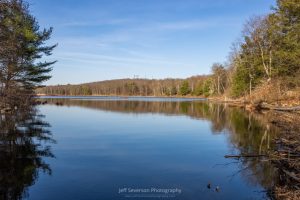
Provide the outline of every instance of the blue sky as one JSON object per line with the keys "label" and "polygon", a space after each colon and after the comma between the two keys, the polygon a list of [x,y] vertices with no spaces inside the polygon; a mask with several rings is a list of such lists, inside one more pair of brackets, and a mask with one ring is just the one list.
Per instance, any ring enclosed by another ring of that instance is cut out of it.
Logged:
{"label": "blue sky", "polygon": [[29,0],[32,13],[36,16],[41,27],[54,27],[54,33],[49,43],[58,43],[59,45],[49,59],[58,61],[52,73],[52,79],[48,81],[46,85],[55,84],[79,83],[122,78],[132,78],[136,74],[141,78],[184,78],[194,75],[210,73],[210,66],[215,62],[222,62],[226,61],[232,43],[240,37],[241,31],[246,20],[255,15],[262,15],[270,12],[271,5],[275,5],[274,0],[164,0]]}

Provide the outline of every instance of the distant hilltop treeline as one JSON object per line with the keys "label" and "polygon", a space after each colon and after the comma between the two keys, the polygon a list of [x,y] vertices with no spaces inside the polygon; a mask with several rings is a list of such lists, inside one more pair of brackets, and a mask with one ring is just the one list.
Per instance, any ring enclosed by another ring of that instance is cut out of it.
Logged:
{"label": "distant hilltop treeline", "polygon": [[204,75],[200,76],[195,76],[185,79],[174,79],[170,78],[164,79],[123,79],[109,80],[89,83],[74,85],[69,84],[63,85],[47,86],[36,90],[37,94],[50,95],[66,95],[70,96],[89,95],[106,95],[129,96],[173,96],[180,95],[207,96],[212,92],[210,84],[212,76],[208,75]]}

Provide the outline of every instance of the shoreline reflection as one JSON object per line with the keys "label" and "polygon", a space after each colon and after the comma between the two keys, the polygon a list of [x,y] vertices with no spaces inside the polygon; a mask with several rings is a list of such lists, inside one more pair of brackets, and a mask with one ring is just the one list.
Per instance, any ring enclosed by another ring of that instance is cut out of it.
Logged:
{"label": "shoreline reflection", "polygon": [[28,197],[28,188],[36,183],[39,177],[39,173],[42,172],[51,175],[52,171],[50,166],[44,160],[43,158],[54,157],[53,152],[52,154],[50,144],[55,142],[50,131],[50,124],[43,120],[44,116],[39,114],[36,108],[32,107],[28,107],[13,112],[13,113],[0,114],[0,195],[0,199],[10,199],[14,200],[21,199]]}
{"label": "shoreline reflection", "polygon": [[[270,149],[273,148],[272,139],[276,136],[277,132],[276,128],[267,123],[263,115],[248,112],[240,108],[235,107],[231,107],[225,104],[217,104],[204,101],[174,101],[170,102],[166,101],[104,101],[61,98],[59,99],[52,98],[50,99],[42,99],[51,105],[66,106],[70,107],[74,106],[104,111],[124,113],[145,114],[145,113],[160,114],[171,116],[175,116],[182,115],[190,117],[194,119],[210,121],[212,134],[227,134],[227,143],[228,143],[232,152],[236,154],[267,154]],[[277,179],[277,171],[272,165],[270,161],[261,162],[261,159],[257,158],[240,158],[238,164],[240,170],[236,173],[241,173],[242,175],[249,184],[263,186],[267,190],[273,186]],[[232,173],[232,177],[236,176]]]}

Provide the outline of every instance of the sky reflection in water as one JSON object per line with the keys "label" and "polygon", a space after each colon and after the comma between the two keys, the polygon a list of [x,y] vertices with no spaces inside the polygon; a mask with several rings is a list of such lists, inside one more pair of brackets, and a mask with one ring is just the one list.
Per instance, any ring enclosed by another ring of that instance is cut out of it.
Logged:
{"label": "sky reflection in water", "polygon": [[[28,189],[28,199],[44,200],[61,199],[127,199],[128,191],[119,195],[119,189],[126,188],[177,188],[181,190],[181,194],[177,193],[170,199],[260,199],[266,196],[262,191],[271,185],[275,174],[273,169],[268,162],[258,163],[256,159],[246,160],[238,164],[223,165],[236,160],[225,159],[223,155],[237,153],[261,153],[272,147],[270,141],[276,132],[272,128],[267,129],[259,118],[250,115],[239,109],[226,107],[224,105],[210,104],[204,101],[171,101],[165,99],[153,101],[130,100],[124,101],[105,101],[74,99],[47,99],[48,104],[39,106],[40,113],[46,115],[45,119],[51,126],[51,131],[57,143],[52,145],[52,152],[56,158],[44,157],[44,161],[48,163],[53,172],[51,176],[40,172],[35,184]],[[206,188],[209,181],[213,185],[211,189]],[[144,196],[150,193],[133,193]],[[220,186],[220,192],[215,191],[216,186]],[[63,106],[56,106],[57,102],[63,103]],[[160,195],[162,194],[153,192],[149,195]]]}

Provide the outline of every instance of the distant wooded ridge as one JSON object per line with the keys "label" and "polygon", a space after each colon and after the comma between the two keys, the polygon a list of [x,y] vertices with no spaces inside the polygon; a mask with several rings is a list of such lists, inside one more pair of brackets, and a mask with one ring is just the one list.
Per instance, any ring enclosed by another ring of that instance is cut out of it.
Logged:
{"label": "distant wooded ridge", "polygon": [[209,83],[212,77],[211,75],[200,75],[198,76],[194,76],[184,79],[175,78],[157,79],[137,79],[139,78],[129,79],[130,78],[125,79],[107,80],[103,81],[80,84],[73,85],[69,84],[65,85],[61,85],[47,86],[36,90],[37,94],[52,95],[68,95],[72,96],[85,95],[108,95],[141,96],[174,96],[178,95],[185,96],[185,95],[202,96],[208,95],[212,92],[211,87]]}

